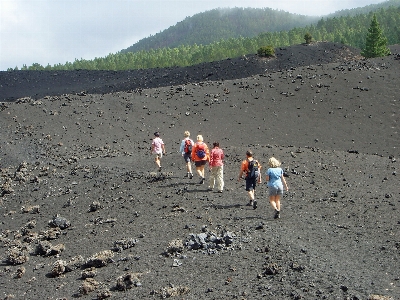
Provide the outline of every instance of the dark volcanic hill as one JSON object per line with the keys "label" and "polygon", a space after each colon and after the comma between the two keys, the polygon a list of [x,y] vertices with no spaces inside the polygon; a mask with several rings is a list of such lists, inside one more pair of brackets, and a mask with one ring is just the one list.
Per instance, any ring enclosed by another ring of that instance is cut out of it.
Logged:
{"label": "dark volcanic hill", "polygon": [[[251,56],[192,67],[125,72],[1,72],[1,97],[12,101],[0,103],[0,299],[289,299],[400,299],[400,270],[399,99],[399,50],[393,47],[391,56],[366,60],[360,59],[358,51],[338,44],[319,43],[309,46],[302,45],[277,50],[277,58],[268,61]],[[281,219],[275,220],[268,200],[269,190],[264,183],[257,186],[258,209],[247,206],[248,198],[243,181],[237,181],[240,163],[247,149],[253,150],[265,173],[269,157],[274,156],[281,160],[289,188],[282,200]],[[183,159],[178,149],[185,130],[189,130],[194,139],[200,132],[208,145],[218,140],[225,153],[223,194],[208,190],[209,172],[206,168],[206,184],[199,184],[199,177],[187,178]],[[160,131],[168,152],[162,159],[163,172],[158,172],[149,149],[155,130]]]}
{"label": "dark volcanic hill", "polygon": [[29,97],[36,99],[46,96],[50,96],[79,93],[83,91],[87,93],[96,93],[100,94],[139,89],[151,88],[207,81],[229,80],[243,78],[255,75],[281,70],[286,70],[294,67],[329,63],[354,59],[359,57],[359,50],[341,44],[327,43],[319,43],[311,45],[299,45],[276,49],[276,58],[268,60],[262,59],[255,55],[230,59],[187,67],[182,67],[124,71],[91,71],[87,70],[69,71],[20,71],[0,72],[0,101],[14,101],[18,98]]}

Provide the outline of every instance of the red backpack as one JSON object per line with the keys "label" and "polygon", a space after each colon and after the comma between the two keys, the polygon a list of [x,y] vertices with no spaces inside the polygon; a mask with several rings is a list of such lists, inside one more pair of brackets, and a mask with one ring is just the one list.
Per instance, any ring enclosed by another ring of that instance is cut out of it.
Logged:
{"label": "red backpack", "polygon": [[191,153],[192,151],[192,143],[190,139],[186,139],[185,141],[184,152],[187,153]]}

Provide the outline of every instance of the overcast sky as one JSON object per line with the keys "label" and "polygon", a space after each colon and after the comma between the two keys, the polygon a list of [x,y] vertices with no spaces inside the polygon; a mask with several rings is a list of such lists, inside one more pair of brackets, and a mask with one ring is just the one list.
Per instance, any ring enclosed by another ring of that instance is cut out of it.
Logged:
{"label": "overcast sky", "polygon": [[141,39],[157,33],[195,14],[216,8],[237,7],[271,8],[305,15],[322,16],[339,10],[359,7],[384,2],[383,0],[253,0],[195,0],[55,0],[0,0],[0,70],[17,67],[21,68],[23,64],[29,66],[36,62],[44,66],[75,61],[75,58],[92,59],[96,57],[103,57],[111,53],[115,53],[132,45]]}

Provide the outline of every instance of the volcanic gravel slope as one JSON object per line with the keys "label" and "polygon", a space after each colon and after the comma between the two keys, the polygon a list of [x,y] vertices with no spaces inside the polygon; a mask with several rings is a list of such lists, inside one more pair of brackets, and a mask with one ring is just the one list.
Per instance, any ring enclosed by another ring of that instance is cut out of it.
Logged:
{"label": "volcanic gravel slope", "polygon": [[[392,56],[363,60],[359,57],[359,50],[333,43],[316,43],[277,49],[277,58],[267,60],[251,56],[191,67],[123,72],[1,72],[1,98],[10,102],[0,103],[0,219],[0,299],[160,299],[169,297],[182,299],[400,299],[400,262],[399,113],[399,46],[392,47]],[[192,179],[184,178],[185,170],[182,157],[177,151],[185,130],[190,130],[193,139],[200,132],[208,145],[218,140],[226,155],[224,170],[225,188],[222,194],[207,191],[208,183],[200,186],[197,175]],[[268,201],[268,188],[263,184],[257,188],[258,209],[246,206],[248,200],[243,181],[237,181],[240,164],[247,149],[252,149],[266,171],[268,157],[274,156],[282,161],[289,187],[283,199],[281,219],[275,221]],[[149,150],[153,133],[158,130],[166,144],[167,154],[162,160],[163,171],[158,173]]]}
{"label": "volcanic gravel slope", "polygon": [[[283,70],[293,67],[335,62],[353,58],[359,55],[359,50],[346,47],[340,44],[324,43],[320,43],[310,46],[302,45],[276,49],[276,59],[270,60],[260,60],[256,55],[209,63],[205,63],[190,67],[182,67],[125,71],[90,71],[86,70],[70,71],[30,71],[0,72],[0,101],[13,101],[19,98],[28,96],[36,99],[47,96],[76,93],[94,93],[99,94],[133,90],[138,88],[149,89],[158,87],[191,83],[195,82],[238,79],[265,73],[266,71]],[[309,51],[312,46],[313,50]]]}

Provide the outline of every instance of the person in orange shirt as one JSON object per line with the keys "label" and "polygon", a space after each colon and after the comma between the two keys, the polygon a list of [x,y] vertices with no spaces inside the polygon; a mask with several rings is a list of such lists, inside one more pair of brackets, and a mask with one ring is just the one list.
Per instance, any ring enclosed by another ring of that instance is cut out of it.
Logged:
{"label": "person in orange shirt", "polygon": [[251,206],[255,209],[257,208],[257,201],[255,198],[255,191],[257,182],[261,184],[261,166],[258,161],[254,159],[252,151],[248,150],[246,153],[246,159],[242,161],[238,181],[240,181],[245,173],[246,187],[246,191],[248,192],[250,199],[249,203],[246,205]]}
{"label": "person in orange shirt", "polygon": [[203,138],[202,134],[197,136],[197,141],[192,148],[192,153],[191,157],[195,164],[197,174],[201,177],[200,184],[204,184],[205,180],[205,176],[204,172],[205,166],[210,159],[210,156],[209,149],[206,143],[203,142]]}

